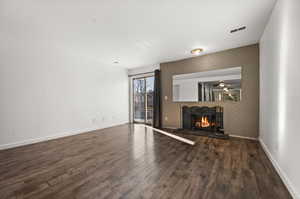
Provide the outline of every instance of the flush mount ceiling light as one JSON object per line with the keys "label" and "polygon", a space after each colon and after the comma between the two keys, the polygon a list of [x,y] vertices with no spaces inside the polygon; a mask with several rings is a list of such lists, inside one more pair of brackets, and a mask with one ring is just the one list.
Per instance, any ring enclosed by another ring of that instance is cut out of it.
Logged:
{"label": "flush mount ceiling light", "polygon": [[117,61],[112,62],[115,64],[119,64],[119,62]]}
{"label": "flush mount ceiling light", "polygon": [[203,50],[202,48],[197,48],[192,50],[191,49],[191,54],[195,55],[199,55]]}

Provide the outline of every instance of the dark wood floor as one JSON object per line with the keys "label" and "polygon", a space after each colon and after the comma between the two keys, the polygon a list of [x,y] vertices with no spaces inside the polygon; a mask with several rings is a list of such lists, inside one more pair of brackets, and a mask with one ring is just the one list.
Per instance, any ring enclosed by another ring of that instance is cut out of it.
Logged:
{"label": "dark wood floor", "polygon": [[210,138],[192,136],[188,136],[198,143],[194,146],[190,146],[163,135],[151,131],[139,126],[127,125],[120,126],[46,142],[7,150],[0,152],[0,198],[52,198],[56,199],[79,198],[127,198],[131,199],[138,198],[173,198],[238,199],[286,199],[291,198],[279,177],[264,153],[258,142],[240,139],[218,140]]}

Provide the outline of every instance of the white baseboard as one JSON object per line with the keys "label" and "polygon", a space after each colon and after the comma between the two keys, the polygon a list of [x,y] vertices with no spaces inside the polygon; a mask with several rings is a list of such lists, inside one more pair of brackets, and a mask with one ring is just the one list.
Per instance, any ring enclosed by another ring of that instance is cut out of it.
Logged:
{"label": "white baseboard", "polygon": [[259,140],[256,138],[244,136],[235,135],[231,134],[229,134],[230,137],[234,137],[244,139],[253,140],[257,140],[255,141]]}
{"label": "white baseboard", "polygon": [[124,124],[127,124],[128,122],[124,123],[117,124],[111,125],[103,128],[89,128],[77,130],[74,130],[67,133],[63,133],[51,135],[49,136],[32,139],[29,139],[22,141],[11,143],[0,145],[0,150],[3,150],[17,147],[22,146],[28,145],[32,144],[46,141],[60,138],[75,135],[85,133],[97,130],[99,130],[116,126]]}
{"label": "white baseboard", "polygon": [[290,193],[294,199],[300,199],[300,195],[296,192],[296,190],[285,173],[281,168],[277,161],[275,160],[265,144],[261,138],[259,138],[259,141],[264,151],[269,159],[273,165],[278,174],[287,188]]}

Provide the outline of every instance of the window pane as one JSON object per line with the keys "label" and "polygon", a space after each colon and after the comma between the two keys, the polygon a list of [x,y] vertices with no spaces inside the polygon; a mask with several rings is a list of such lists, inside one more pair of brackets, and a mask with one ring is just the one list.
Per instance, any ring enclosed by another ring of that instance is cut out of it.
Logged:
{"label": "window pane", "polygon": [[154,88],[154,78],[153,76],[151,77],[147,77],[146,80],[146,84],[147,100],[147,114],[146,123],[152,124],[153,118],[153,104]]}
{"label": "window pane", "polygon": [[145,79],[143,78],[139,79],[134,79],[133,82],[133,97],[134,121],[137,122],[145,122],[146,117],[145,106]]}

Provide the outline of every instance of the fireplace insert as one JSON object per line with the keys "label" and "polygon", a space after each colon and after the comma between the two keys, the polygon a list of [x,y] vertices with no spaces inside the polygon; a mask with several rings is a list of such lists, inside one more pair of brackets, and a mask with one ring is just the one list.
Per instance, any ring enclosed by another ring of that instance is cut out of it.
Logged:
{"label": "fireplace insert", "polygon": [[[190,107],[186,106],[182,106],[182,126],[183,130],[193,131],[195,133],[193,134],[206,135],[212,137],[228,138],[229,137],[224,134],[223,127],[223,107],[219,106],[212,107],[202,106],[203,107],[195,106]],[[199,133],[201,132],[205,131],[204,132],[206,133]]]}

